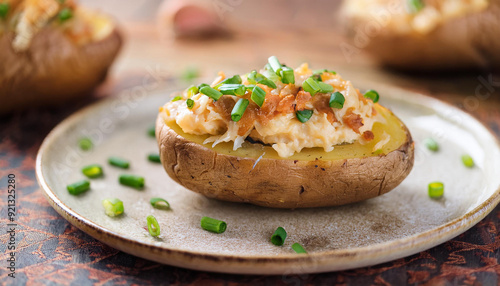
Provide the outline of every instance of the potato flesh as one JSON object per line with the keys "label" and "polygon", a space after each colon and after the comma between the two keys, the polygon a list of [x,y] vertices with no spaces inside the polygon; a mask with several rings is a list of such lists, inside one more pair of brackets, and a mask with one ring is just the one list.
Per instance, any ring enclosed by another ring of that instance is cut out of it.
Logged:
{"label": "potato flesh", "polygon": [[383,116],[386,121],[385,123],[379,122],[375,123],[372,130],[375,136],[373,140],[363,145],[358,142],[335,146],[333,151],[329,152],[324,152],[323,148],[304,148],[300,153],[296,153],[290,157],[284,158],[280,157],[272,147],[259,144],[251,144],[247,142],[243,144],[242,148],[233,151],[233,142],[226,142],[220,143],[214,147],[209,144],[203,144],[204,140],[210,135],[196,135],[184,133],[178,125],[173,122],[165,123],[178,134],[190,141],[212,149],[216,152],[220,154],[242,157],[259,158],[261,155],[263,158],[289,160],[313,161],[317,159],[326,160],[335,160],[349,158],[360,158],[374,156],[378,155],[373,153],[374,146],[381,140],[385,138],[384,132],[390,136],[390,141],[381,148],[382,154],[387,154],[392,151],[398,149],[405,141],[407,137],[403,124],[392,112],[378,104],[375,104],[375,109]]}

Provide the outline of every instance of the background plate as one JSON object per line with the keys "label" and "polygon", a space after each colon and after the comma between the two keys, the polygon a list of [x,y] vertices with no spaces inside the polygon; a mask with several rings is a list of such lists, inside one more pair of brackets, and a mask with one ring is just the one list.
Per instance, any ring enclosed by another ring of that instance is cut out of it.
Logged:
{"label": "background plate", "polygon": [[[376,88],[381,95],[381,104],[391,108],[409,128],[415,142],[415,165],[409,176],[396,189],[385,195],[359,203],[341,207],[293,210],[270,209],[249,205],[215,201],[189,191],[172,181],[160,165],[147,161],[147,154],[157,152],[156,139],[147,136],[146,129],[154,124],[158,108],[168,101],[174,88],[167,88],[150,96],[136,96],[133,100],[125,94],[101,102],[79,111],[58,125],[46,138],[39,151],[37,159],[37,178],[50,203],[56,211],[77,227],[99,240],[125,252],[156,261],[186,268],[218,272],[256,274],[280,274],[333,271],[371,265],[407,256],[437,245],[462,233],[480,220],[498,204],[500,177],[496,173],[500,168],[500,149],[495,137],[479,122],[460,110],[429,97],[390,87],[373,84],[365,84],[360,87]],[[105,177],[91,180],[91,190],[77,197],[67,194],[66,185],[84,178],[80,171],[83,166],[94,163],[103,164]],[[108,197],[118,197],[125,203],[125,214],[117,218],[110,218],[104,214],[101,200]],[[228,229],[224,234],[212,234],[201,229],[199,225],[201,216],[208,216],[227,221]],[[117,178],[120,173],[129,173],[145,176],[146,189],[139,191],[120,185]],[[445,183],[445,196],[439,200],[430,200],[427,194],[427,184],[435,179]],[[269,242],[269,237],[278,226],[283,226],[289,234],[284,246],[276,247]],[[159,221],[162,232],[160,238],[152,238],[146,228],[146,217],[152,213]],[[131,168],[125,172],[107,164],[107,157],[115,155],[131,160]],[[148,200],[152,197],[163,197],[171,203],[172,210],[158,210],[151,207]],[[439,152],[431,153],[419,142],[428,137],[436,138],[441,147]],[[85,152],[78,149],[78,139],[84,136],[91,137],[96,145],[93,150]],[[460,155],[469,153],[476,161],[476,167],[469,169],[462,165]],[[301,243],[310,254],[297,256],[290,247],[295,242]]]}

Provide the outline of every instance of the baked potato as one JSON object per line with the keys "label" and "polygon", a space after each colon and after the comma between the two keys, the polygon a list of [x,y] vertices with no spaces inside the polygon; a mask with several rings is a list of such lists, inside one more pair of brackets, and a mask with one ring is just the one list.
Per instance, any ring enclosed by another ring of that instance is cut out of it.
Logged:
{"label": "baked potato", "polygon": [[[160,109],[156,124],[156,133],[162,165],[172,179],[189,189],[209,197],[232,202],[243,202],[274,208],[299,208],[343,205],[379,196],[395,188],[409,173],[413,166],[414,146],[410,133],[403,123],[387,109],[360,94],[350,83],[331,71],[312,72],[306,64],[294,71],[294,83],[283,83],[284,77],[275,79],[274,85],[268,82],[274,72],[269,68],[243,76],[239,85],[233,81],[237,76],[228,78],[222,73],[211,86],[192,87],[180,94]],[[255,85],[266,92],[262,105],[252,94],[257,93]],[[330,103],[339,93],[345,99],[341,105]],[[249,102],[242,115],[238,111],[245,98]],[[213,89],[226,93],[215,100]],[[242,86],[246,90],[240,93],[234,89]],[[320,83],[322,89],[314,88],[315,83]]]}
{"label": "baked potato", "polygon": [[362,50],[366,50],[384,65],[399,69],[423,71],[433,70],[470,69],[500,69],[500,41],[497,36],[500,32],[500,0],[494,0],[350,0],[344,1],[341,11],[341,18],[351,42],[341,47],[348,57],[353,56]]}
{"label": "baked potato", "polygon": [[0,0],[0,10],[5,12],[0,14],[0,82],[0,114],[31,106],[56,104],[86,94],[106,78],[107,71],[118,53],[122,43],[122,38],[113,20],[107,16],[78,6],[73,1],[43,0]]}

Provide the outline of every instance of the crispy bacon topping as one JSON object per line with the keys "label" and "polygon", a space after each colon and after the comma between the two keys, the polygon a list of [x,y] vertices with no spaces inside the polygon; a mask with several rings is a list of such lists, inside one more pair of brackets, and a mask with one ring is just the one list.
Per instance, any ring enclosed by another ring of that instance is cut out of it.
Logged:
{"label": "crispy bacon topping", "polygon": [[357,133],[360,134],[359,127],[360,129],[363,125],[363,121],[359,114],[357,114],[353,113],[354,107],[353,109],[352,107],[348,109],[343,117],[343,122]]}

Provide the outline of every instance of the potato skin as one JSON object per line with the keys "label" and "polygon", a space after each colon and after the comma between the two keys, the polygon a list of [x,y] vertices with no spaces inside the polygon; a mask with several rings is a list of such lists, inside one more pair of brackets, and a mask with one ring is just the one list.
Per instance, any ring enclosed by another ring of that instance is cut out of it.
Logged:
{"label": "potato skin", "polygon": [[86,94],[105,79],[109,67],[118,53],[122,43],[122,38],[116,27],[107,37],[99,41],[81,45],[74,44],[58,27],[45,27],[36,34],[32,41],[28,50],[21,52],[15,52],[12,47],[12,43],[14,36],[14,32],[9,32],[0,36],[0,87],[0,114],[6,113],[31,106],[54,105]]}
{"label": "potato skin", "polygon": [[[355,47],[368,52],[373,55],[376,60],[388,67],[409,71],[443,71],[461,69],[481,69],[500,70],[500,40],[498,36],[500,31],[500,0],[491,0],[489,5],[484,11],[468,14],[458,18],[451,19],[427,34],[422,35],[416,32],[408,34],[397,34],[383,26],[377,33],[364,36],[369,39],[367,44],[360,47]],[[361,37],[361,33],[378,22],[370,17],[360,18],[346,13],[343,9],[341,15],[347,36],[353,40],[353,45],[356,41],[356,37]]]}
{"label": "potato skin", "polygon": [[257,158],[244,158],[217,153],[213,150],[202,145],[188,141],[165,124],[160,114],[156,123],[156,136],[158,141],[161,161],[166,171],[172,179],[187,188],[211,198],[235,202],[245,202],[266,207],[281,208],[299,208],[337,206],[369,199],[387,193],[401,183],[412,169],[414,160],[414,145],[409,131],[404,126],[407,136],[405,142],[397,149],[387,154],[371,157],[326,161],[302,161],[285,159],[281,160],[263,158],[254,166]]}

